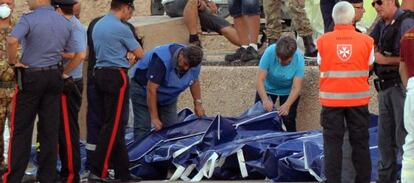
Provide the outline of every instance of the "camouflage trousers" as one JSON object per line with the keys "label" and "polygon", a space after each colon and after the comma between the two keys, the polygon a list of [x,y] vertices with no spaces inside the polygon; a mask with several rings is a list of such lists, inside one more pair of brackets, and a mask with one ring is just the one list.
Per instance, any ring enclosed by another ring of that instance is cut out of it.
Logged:
{"label": "camouflage trousers", "polygon": [[13,91],[14,93],[14,89],[10,88],[0,88],[0,165],[4,163],[4,155],[3,157],[4,151],[4,133],[6,118],[10,117],[9,116],[11,107],[10,107]]}
{"label": "camouflage trousers", "polygon": [[[281,35],[283,30],[281,22],[282,18],[282,7],[285,0],[263,0],[263,5],[266,18],[266,33],[269,39],[279,39]],[[304,6],[305,0],[287,0],[287,4],[288,12],[292,20],[293,25],[295,29],[301,37],[305,36],[312,35],[312,28],[308,18],[304,9],[305,5]]]}

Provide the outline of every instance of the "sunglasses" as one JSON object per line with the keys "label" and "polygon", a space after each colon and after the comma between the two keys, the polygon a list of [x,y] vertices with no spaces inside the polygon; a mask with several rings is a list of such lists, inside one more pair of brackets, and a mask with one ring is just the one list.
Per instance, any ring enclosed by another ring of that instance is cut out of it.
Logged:
{"label": "sunglasses", "polygon": [[371,4],[373,8],[374,7],[375,9],[375,5],[381,6],[383,3],[383,1],[381,0],[375,0],[377,1],[373,1]]}

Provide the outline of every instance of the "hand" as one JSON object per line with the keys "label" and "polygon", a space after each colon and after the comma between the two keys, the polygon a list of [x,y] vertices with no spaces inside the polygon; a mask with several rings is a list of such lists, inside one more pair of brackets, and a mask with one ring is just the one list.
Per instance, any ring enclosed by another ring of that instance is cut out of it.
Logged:
{"label": "hand", "polygon": [[66,79],[70,77],[70,76],[64,73],[62,75],[63,80],[64,79]]}
{"label": "hand", "polygon": [[23,64],[19,62],[18,62],[13,66],[16,68],[28,68],[28,66]]}
{"label": "hand", "polygon": [[207,8],[207,3],[203,0],[198,0],[198,10],[201,11],[205,11]]}
{"label": "hand", "polygon": [[201,117],[205,116],[205,111],[202,105],[203,104],[197,103],[196,102],[194,110],[196,115],[199,117]]}
{"label": "hand", "polygon": [[388,63],[384,62],[385,58],[384,60],[385,56],[381,53],[379,52],[375,52],[375,63],[380,64],[386,64]]}
{"label": "hand", "polygon": [[162,125],[163,126],[161,121],[159,120],[161,119],[155,118],[157,119],[152,119],[151,122],[154,126],[155,127],[155,131],[160,131],[162,129]]}
{"label": "hand", "polygon": [[137,62],[136,57],[133,53],[129,52],[127,54],[128,63],[129,61],[130,65],[132,65],[136,63]]}
{"label": "hand", "polygon": [[286,102],[280,106],[279,111],[279,115],[282,116],[287,116],[289,114],[290,106],[289,104],[286,104]]}
{"label": "hand", "polygon": [[207,5],[209,8],[211,12],[211,13],[216,14],[217,14],[218,10],[218,8],[214,1],[209,1],[207,4]]}
{"label": "hand", "polygon": [[271,102],[268,98],[267,100],[261,101],[263,102],[263,106],[267,112],[269,112],[273,111],[273,105],[272,100]]}

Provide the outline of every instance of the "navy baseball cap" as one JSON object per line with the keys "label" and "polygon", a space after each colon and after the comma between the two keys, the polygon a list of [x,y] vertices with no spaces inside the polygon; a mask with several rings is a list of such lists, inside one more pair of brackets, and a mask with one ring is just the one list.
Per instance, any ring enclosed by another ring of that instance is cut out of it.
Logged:
{"label": "navy baseball cap", "polygon": [[52,0],[52,5],[73,5],[77,3],[77,1],[73,0]]}

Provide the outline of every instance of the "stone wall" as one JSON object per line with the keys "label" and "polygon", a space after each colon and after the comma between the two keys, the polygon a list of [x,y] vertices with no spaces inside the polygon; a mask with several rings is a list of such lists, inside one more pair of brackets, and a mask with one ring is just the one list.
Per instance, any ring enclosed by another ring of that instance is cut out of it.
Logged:
{"label": "stone wall", "polygon": [[[203,66],[200,78],[202,91],[203,104],[207,114],[211,116],[219,114],[226,116],[235,116],[241,113],[254,103],[256,88],[256,81],[257,67],[234,67],[212,66]],[[321,108],[318,97],[319,87],[319,70],[317,66],[306,66],[305,73],[304,84],[297,114],[297,130],[307,130],[320,129],[320,110]],[[186,91],[180,98],[179,103],[179,108],[189,107],[192,108],[193,102],[190,92]],[[378,108],[376,94],[371,81],[372,97],[369,107],[372,113],[378,113]]]}
{"label": "stone wall", "polygon": [[[82,4],[81,9],[81,22],[86,25],[94,18],[102,15],[108,12],[109,10],[111,0],[80,0]],[[150,15],[150,4],[151,0],[135,0],[134,3],[136,10],[134,13],[134,16],[141,16]],[[28,8],[26,4],[25,5],[26,0],[14,0],[16,5],[16,10],[15,14],[16,16],[20,16],[23,12],[27,12]]]}

